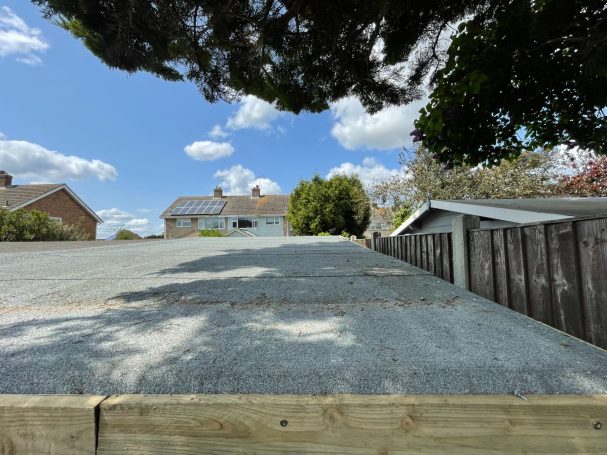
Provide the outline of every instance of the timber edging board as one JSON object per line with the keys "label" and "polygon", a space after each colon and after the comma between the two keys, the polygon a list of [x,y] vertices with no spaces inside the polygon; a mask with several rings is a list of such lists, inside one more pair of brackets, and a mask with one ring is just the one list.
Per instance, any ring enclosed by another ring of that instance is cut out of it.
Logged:
{"label": "timber edging board", "polygon": [[406,396],[340,395],[318,396],[292,395],[213,395],[169,396],[126,395],[110,397],[101,404],[98,453],[102,455],[119,454],[190,454],[194,453],[217,454],[387,454],[540,454],[605,454],[607,446],[607,428],[598,428],[607,422],[607,396],[577,396],[565,395],[517,397],[511,396],[446,396],[410,395]]}
{"label": "timber edging board", "polygon": [[0,395],[0,455],[37,454],[219,454],[442,454],[605,454],[607,446],[607,396],[542,395],[519,398],[515,396],[371,395],[121,395],[108,397],[77,395]]}
{"label": "timber edging board", "polygon": [[23,454],[42,455],[94,455],[96,451],[96,435],[97,431],[96,412],[100,403],[107,397],[103,396],[79,395],[0,395],[0,455],[19,455]]}

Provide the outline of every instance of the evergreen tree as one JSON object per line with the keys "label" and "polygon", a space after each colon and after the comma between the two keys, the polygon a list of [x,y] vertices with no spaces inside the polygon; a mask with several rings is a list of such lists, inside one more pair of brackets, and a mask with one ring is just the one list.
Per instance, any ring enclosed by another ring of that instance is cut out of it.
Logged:
{"label": "evergreen tree", "polygon": [[288,212],[289,222],[294,232],[298,235],[317,235],[323,233],[328,233],[332,235],[340,235],[344,233],[361,237],[369,225],[371,211],[369,199],[362,183],[357,176],[349,176],[337,175],[325,180],[316,174],[310,181],[302,180],[292,192],[290,198]]}

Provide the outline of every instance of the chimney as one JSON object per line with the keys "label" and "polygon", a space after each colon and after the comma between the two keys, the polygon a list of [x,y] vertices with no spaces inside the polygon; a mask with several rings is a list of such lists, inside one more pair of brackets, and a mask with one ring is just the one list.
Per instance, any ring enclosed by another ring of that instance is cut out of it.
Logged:
{"label": "chimney", "polygon": [[4,188],[12,186],[12,182],[13,176],[8,174],[5,170],[0,170],[0,188]]}
{"label": "chimney", "polygon": [[217,199],[221,199],[222,197],[222,187],[218,186],[217,185],[214,189],[213,198]]}
{"label": "chimney", "polygon": [[262,195],[260,193],[260,189],[259,185],[256,185],[256,186],[252,188],[252,197],[254,198],[258,198]]}

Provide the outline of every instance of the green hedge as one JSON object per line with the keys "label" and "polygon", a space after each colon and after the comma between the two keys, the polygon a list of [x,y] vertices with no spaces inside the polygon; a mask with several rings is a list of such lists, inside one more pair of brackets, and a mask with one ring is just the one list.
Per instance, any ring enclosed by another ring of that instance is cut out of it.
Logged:
{"label": "green hedge", "polygon": [[116,240],[134,240],[141,239],[141,237],[137,234],[129,230],[125,229],[120,229],[116,232],[115,239]]}
{"label": "green hedge", "polygon": [[5,209],[0,209],[0,241],[54,241],[77,240],[89,240],[88,234],[81,227],[77,226],[66,225],[51,219],[47,213],[36,210],[23,210],[9,211]]}
{"label": "green hedge", "polygon": [[202,237],[223,237],[223,235],[220,231],[216,230],[204,229],[203,230],[199,230],[199,236]]}

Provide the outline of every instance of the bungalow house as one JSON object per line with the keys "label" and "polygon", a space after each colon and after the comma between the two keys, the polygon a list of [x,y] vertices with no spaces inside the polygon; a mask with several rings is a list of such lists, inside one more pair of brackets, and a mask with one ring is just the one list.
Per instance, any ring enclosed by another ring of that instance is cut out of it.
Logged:
{"label": "bungalow house", "polygon": [[39,184],[17,185],[12,184],[13,177],[4,170],[0,170],[0,207],[9,211],[22,210],[38,210],[46,213],[53,219],[66,224],[80,226],[88,235],[89,239],[94,240],[96,236],[97,224],[104,221],[78,197],[66,184]]}
{"label": "bungalow house", "polygon": [[213,196],[184,196],[177,198],[159,217],[164,220],[164,233],[165,239],[171,239],[195,236],[199,230],[217,230],[226,236],[256,237],[267,236],[289,236],[289,227],[286,215],[289,199],[289,195],[261,195],[261,190],[258,185],[251,189],[251,195],[224,196],[221,187],[215,187]]}
{"label": "bungalow house", "polygon": [[452,220],[455,216],[464,214],[478,216],[481,228],[504,227],[530,223],[538,223],[578,217],[607,214],[607,197],[589,198],[542,198],[520,199],[488,199],[466,200],[429,200],[389,235],[419,234],[445,232],[451,232]]}

